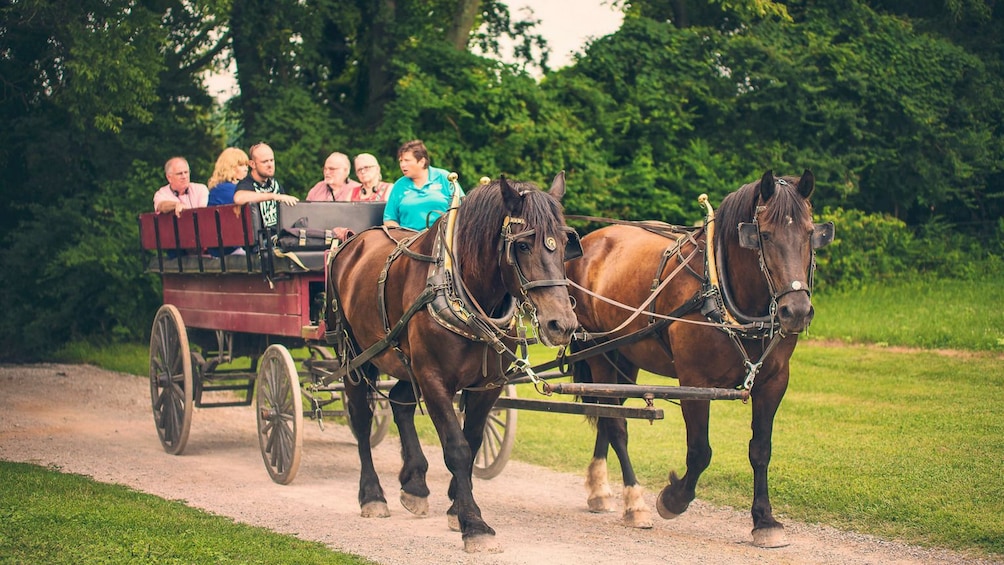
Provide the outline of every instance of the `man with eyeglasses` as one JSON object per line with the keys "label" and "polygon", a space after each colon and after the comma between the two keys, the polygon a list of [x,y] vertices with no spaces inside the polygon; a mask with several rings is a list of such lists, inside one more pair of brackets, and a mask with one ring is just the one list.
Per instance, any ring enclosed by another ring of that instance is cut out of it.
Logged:
{"label": "man with eyeglasses", "polygon": [[186,209],[206,207],[208,202],[209,194],[208,188],[203,184],[190,182],[190,168],[186,159],[182,157],[172,157],[165,164],[165,175],[169,184],[160,188],[153,197],[154,208],[156,213],[174,213],[180,217],[182,211]]}
{"label": "man with eyeglasses", "polygon": [[334,152],[328,156],[324,163],[323,172],[324,179],[316,184],[308,193],[306,199],[308,201],[348,201],[353,200],[352,195],[361,185],[357,182],[348,178],[350,165],[348,156],[339,152]]}
{"label": "man with eyeglasses", "polygon": [[259,143],[252,146],[248,153],[249,157],[250,173],[237,184],[234,195],[234,204],[241,205],[251,203],[258,203],[261,215],[262,225],[268,228],[274,228],[278,222],[278,203],[282,203],[292,206],[300,200],[294,196],[284,194],[278,182],[274,179],[275,169],[275,160],[274,153],[271,147],[264,143]]}

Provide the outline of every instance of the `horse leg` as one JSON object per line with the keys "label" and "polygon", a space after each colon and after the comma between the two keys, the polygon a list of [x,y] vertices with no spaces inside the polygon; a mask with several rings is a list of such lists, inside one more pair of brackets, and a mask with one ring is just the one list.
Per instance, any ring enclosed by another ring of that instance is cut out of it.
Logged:
{"label": "horse leg", "polygon": [[[604,427],[600,426],[598,419],[590,418],[596,427],[596,437],[592,459],[588,467],[586,477],[587,499],[587,505],[590,512],[613,512],[615,508],[612,491],[609,484],[607,461],[609,442]],[[595,383],[593,363],[590,359],[574,363],[572,367],[575,382],[586,383]],[[600,399],[592,397],[582,397],[582,403],[599,403]],[[582,348],[573,340],[572,351],[576,352]],[[595,367],[598,372],[601,367]]]}
{"label": "horse leg", "polygon": [[[477,453],[480,448],[484,438],[484,432],[487,421],[495,402],[501,393],[501,388],[485,391],[468,391],[464,393],[464,421],[463,432],[471,451],[471,467],[473,473],[473,464]],[[461,531],[456,502],[457,482],[455,478],[451,478],[448,495],[453,502],[447,512],[448,524],[449,528],[454,531]]]}
{"label": "horse leg", "polygon": [[[495,531],[483,520],[480,509],[474,500],[472,480],[473,452],[460,426],[453,404],[453,395],[443,390],[424,391],[428,411],[442,443],[445,465],[452,474],[451,488],[453,500],[451,509],[455,509],[466,553],[486,552],[500,552],[501,548],[495,539]],[[488,414],[483,415],[471,414],[476,419],[484,419]]]}
{"label": "horse leg", "polygon": [[752,532],[754,546],[763,547],[780,547],[788,545],[783,525],[773,517],[768,488],[768,468],[771,456],[773,423],[776,412],[785,391],[787,379],[764,379],[762,387],[753,395],[752,420],[753,434],[749,444],[749,459],[754,473],[754,490],[753,503],[751,511],[754,525]]}
{"label": "horse leg", "polygon": [[[357,446],[361,464],[358,498],[360,504],[362,517],[389,517],[390,513],[374,466],[370,441],[370,434],[373,412],[369,402],[369,388],[365,382],[355,385],[346,380],[345,389],[346,406],[352,431],[357,441]],[[368,374],[376,371],[367,371]]]}
{"label": "horse leg", "polygon": [[681,405],[687,433],[687,455],[686,460],[687,468],[684,476],[681,480],[673,470],[669,476],[669,484],[662,489],[657,498],[657,508],[659,515],[665,519],[672,519],[685,512],[695,497],[696,487],[700,475],[710,464],[712,451],[708,437],[708,429],[710,400],[681,400]]}
{"label": "horse leg", "polygon": [[[643,499],[644,489],[638,482],[628,451],[628,435],[627,420],[623,418],[599,417],[596,422],[597,436],[592,459],[587,476],[587,486],[589,493],[587,503],[591,512],[614,511],[613,495],[609,485],[607,470],[608,447],[613,449],[618,458],[622,470],[624,514],[623,521],[626,526],[645,529],[653,527],[651,511]],[[610,356],[609,361],[599,360],[597,365],[590,363],[590,371],[593,376],[593,382],[618,382],[618,374],[622,374],[627,381],[636,382],[638,369],[623,357],[615,354]],[[622,405],[624,400],[589,398],[584,396],[583,401],[604,404]]]}
{"label": "horse leg", "polygon": [[[614,497],[609,482],[607,460],[609,445],[605,428],[598,420],[596,426],[596,437],[592,459],[588,467],[586,480],[587,496],[587,505],[590,512],[598,513],[615,511]],[[583,398],[583,402],[587,402],[588,398]]]}
{"label": "horse leg", "polygon": [[401,487],[400,502],[408,511],[417,516],[426,516],[428,512],[428,497],[430,493],[426,480],[428,462],[421,447],[415,425],[415,415],[417,403],[412,383],[407,381],[399,381],[392,388],[389,394],[391,401],[393,417],[399,432],[401,444],[402,467],[398,477]]}

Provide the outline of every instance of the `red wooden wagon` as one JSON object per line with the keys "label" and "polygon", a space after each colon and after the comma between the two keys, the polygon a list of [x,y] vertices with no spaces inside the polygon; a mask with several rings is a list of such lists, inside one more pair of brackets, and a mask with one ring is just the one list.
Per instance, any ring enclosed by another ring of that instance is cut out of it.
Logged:
{"label": "red wooden wagon", "polygon": [[[337,246],[337,238],[313,247],[294,240],[291,248],[279,244],[278,234],[292,235],[322,232],[343,234],[337,227],[359,232],[382,222],[383,203],[304,202],[291,207],[280,207],[279,225],[272,229],[261,228],[256,205],[232,205],[186,210],[181,215],[144,213],[139,218],[142,247],[149,258],[148,270],[162,275],[163,306],[158,310],[152,328],[150,354],[150,383],[155,425],[165,451],[181,455],[187,442],[194,408],[249,405],[256,401],[260,445],[267,470],[275,482],[289,484],[297,472],[301,456],[303,415],[316,419],[346,414],[331,406],[340,401],[344,386],[327,378],[323,368],[311,369],[311,362],[331,361],[333,354],[324,344],[323,298],[325,286],[325,263],[331,241]],[[379,410],[372,440],[382,440],[390,424],[387,414]],[[250,370],[225,368],[236,359],[250,357]],[[290,352],[306,348],[308,358],[295,361]]]}

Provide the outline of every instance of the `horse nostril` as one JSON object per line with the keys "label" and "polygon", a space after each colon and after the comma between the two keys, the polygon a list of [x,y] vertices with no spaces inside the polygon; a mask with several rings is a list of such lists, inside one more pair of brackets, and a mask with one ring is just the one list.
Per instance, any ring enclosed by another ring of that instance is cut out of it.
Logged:
{"label": "horse nostril", "polygon": [[791,318],[791,308],[785,305],[780,307],[778,311],[779,318],[787,320]]}

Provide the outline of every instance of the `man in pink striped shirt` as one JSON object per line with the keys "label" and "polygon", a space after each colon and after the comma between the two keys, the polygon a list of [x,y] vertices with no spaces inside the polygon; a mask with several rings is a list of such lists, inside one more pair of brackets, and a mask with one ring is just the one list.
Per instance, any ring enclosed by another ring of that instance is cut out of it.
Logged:
{"label": "man in pink striped shirt", "polygon": [[154,194],[153,201],[156,213],[168,213],[172,212],[179,216],[183,210],[207,206],[209,195],[207,185],[190,182],[190,168],[186,159],[182,157],[173,157],[165,163],[165,174],[169,184],[162,187]]}

